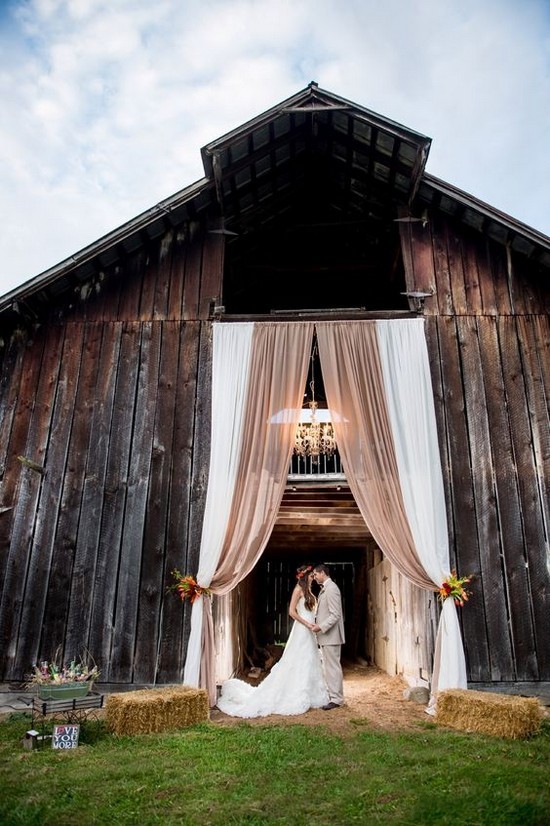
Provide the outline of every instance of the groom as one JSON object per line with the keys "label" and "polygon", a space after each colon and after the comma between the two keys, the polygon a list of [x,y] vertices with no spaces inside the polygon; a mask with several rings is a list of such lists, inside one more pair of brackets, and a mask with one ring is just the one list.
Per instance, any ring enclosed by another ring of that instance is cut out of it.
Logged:
{"label": "groom", "polygon": [[330,577],[329,568],[323,564],[318,564],[313,571],[314,580],[322,587],[318,599],[316,619],[312,629],[317,635],[317,640],[321,650],[324,674],[329,696],[329,703],[321,708],[325,710],[330,710],[340,706],[344,703],[343,688],[343,675],[341,663],[341,646],[345,641],[342,605],[340,589]]}

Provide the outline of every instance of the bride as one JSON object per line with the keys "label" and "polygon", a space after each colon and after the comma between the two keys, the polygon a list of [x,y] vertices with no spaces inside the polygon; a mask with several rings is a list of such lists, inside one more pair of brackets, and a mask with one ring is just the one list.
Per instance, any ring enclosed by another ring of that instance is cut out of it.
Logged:
{"label": "bride", "polygon": [[287,715],[299,715],[311,708],[320,708],[328,702],[328,694],[322,671],[320,655],[315,634],[311,630],[315,620],[316,599],[311,589],[313,566],[300,566],[296,573],[297,582],[291,596],[289,614],[294,621],[282,657],[273,667],[265,679],[256,687],[238,679],[229,679],[223,684],[217,706],[224,713],[231,716],[247,718],[268,716],[272,714]]}

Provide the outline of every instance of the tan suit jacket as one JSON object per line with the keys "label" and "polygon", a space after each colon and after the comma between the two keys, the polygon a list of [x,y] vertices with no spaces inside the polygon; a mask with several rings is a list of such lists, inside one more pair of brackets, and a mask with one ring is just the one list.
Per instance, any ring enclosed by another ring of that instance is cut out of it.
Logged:
{"label": "tan suit jacket", "polygon": [[344,622],[340,589],[331,578],[327,578],[319,595],[318,600],[316,616],[316,623],[320,626],[321,631],[317,633],[317,640],[319,645],[342,645],[345,641]]}

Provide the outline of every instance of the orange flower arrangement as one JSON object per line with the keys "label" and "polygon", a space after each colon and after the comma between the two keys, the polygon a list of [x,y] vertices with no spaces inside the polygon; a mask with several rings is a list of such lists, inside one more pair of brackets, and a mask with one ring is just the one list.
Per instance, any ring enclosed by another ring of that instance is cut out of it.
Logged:
{"label": "orange flower arrangement", "polygon": [[296,577],[299,581],[300,580],[305,576],[310,573],[313,569],[311,565],[309,566],[308,566],[304,569],[297,572]]}
{"label": "orange flower arrangement", "polygon": [[189,600],[192,605],[200,595],[211,596],[211,590],[205,587],[199,586],[195,578],[190,575],[183,575],[178,569],[174,569],[171,573],[176,581],[174,585],[170,586],[168,590],[172,590],[177,593],[182,601]]}
{"label": "orange flower arrangement", "polygon": [[468,600],[471,593],[465,588],[472,581],[472,575],[458,578],[456,571],[452,571],[450,575],[442,584],[439,589],[439,597],[442,603],[448,598],[452,598],[457,606],[463,607],[465,602]]}

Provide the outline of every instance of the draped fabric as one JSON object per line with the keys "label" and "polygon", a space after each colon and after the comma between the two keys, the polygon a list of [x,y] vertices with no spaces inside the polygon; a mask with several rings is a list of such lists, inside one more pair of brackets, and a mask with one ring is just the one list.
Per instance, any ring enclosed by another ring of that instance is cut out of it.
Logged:
{"label": "draped fabric", "polygon": [[[316,322],[318,346],[328,404],[347,479],[366,524],[385,555],[406,578],[422,588],[435,591],[450,573],[446,516],[429,366],[422,318],[394,321]],[[215,324],[213,342],[213,389],[211,463],[197,581],[218,595],[226,595],[252,570],[268,541],[282,497],[304,390],[314,329],[310,322],[271,322],[259,324]],[[190,634],[184,677],[186,684],[206,686],[212,706],[216,699],[214,641],[211,600],[200,597],[193,605]],[[436,642],[430,707],[433,714],[437,692],[443,688],[467,686],[464,656],[456,609],[452,600],[444,602]]]}
{"label": "draped fabric", "polygon": [[[422,565],[434,585],[438,587],[450,574],[448,532],[442,475],[432,388],[423,319],[376,322],[382,360],[387,400],[391,420],[400,479],[408,519]],[[436,639],[428,713],[435,713],[438,692],[448,688],[467,688],[466,666],[457,608],[452,599],[446,599],[443,604]]]}
{"label": "draped fabric", "polygon": [[[283,494],[306,382],[313,331],[313,323],[273,323],[214,326],[213,347],[213,413],[210,470],[197,580],[199,585],[210,588],[214,594],[227,594],[252,570],[269,539]],[[190,636],[183,680],[188,684],[206,686],[212,705],[216,699],[214,640],[211,600],[200,596],[193,604]],[[226,356],[223,352],[226,346],[233,350],[233,357]],[[218,417],[226,420],[225,425],[215,424]],[[232,334],[232,327],[241,327]],[[214,528],[210,522],[220,523]]]}
{"label": "draped fabric", "polygon": [[[422,318],[392,321],[324,322],[316,325],[320,358],[328,404],[331,411],[336,439],[350,487],[369,529],[386,556],[405,577],[420,587],[435,591],[450,573],[447,522],[430,373]],[[465,688],[467,683],[464,655],[456,607],[452,600],[446,600],[440,619],[436,642],[429,712],[434,712],[438,690],[450,687]]]}
{"label": "draped fabric", "polygon": [[376,322],[357,322],[344,323],[332,322],[316,324],[320,360],[328,406],[331,411],[336,440],[350,488],[367,525],[378,545],[390,561],[411,581],[423,587],[432,587],[418,558],[403,502],[389,416],[385,398],[384,382],[378,347]]}
{"label": "draped fabric", "polygon": [[[219,559],[229,517],[240,452],[243,415],[248,384],[253,325],[248,322],[228,325],[213,324],[212,411],[210,469],[203,524],[197,581],[207,588],[210,584]],[[192,606],[191,627],[184,673],[184,682],[189,685],[199,686],[204,601],[201,597]]]}

